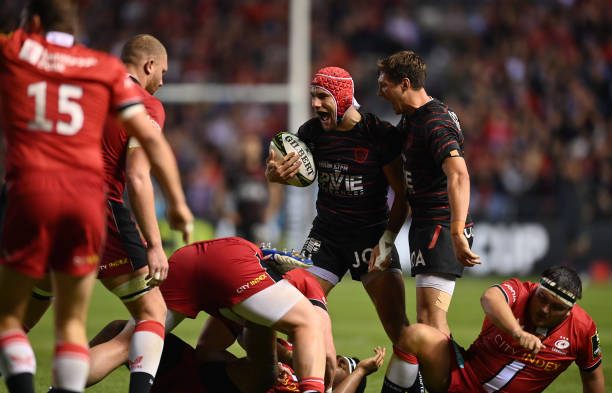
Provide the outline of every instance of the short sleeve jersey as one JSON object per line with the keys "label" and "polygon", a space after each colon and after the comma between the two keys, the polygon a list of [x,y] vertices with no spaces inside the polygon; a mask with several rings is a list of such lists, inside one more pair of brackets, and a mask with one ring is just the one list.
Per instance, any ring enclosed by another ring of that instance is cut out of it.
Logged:
{"label": "short sleeve jersey", "polygon": [[[127,133],[120,125],[117,119],[109,115],[105,124],[102,144],[104,165],[105,182],[107,189],[107,198],[121,202],[126,180],[126,161],[129,139]],[[165,112],[162,103],[145,89],[132,77],[126,74],[126,78],[130,79],[136,86],[142,97],[142,102],[145,106],[149,119],[156,129],[162,131],[164,126],[165,118]]]}
{"label": "short sleeve jersey", "polygon": [[369,113],[362,113],[362,119],[351,131],[324,131],[319,120],[314,118],[302,125],[298,131],[298,137],[307,144],[313,154],[316,166],[319,190],[316,203],[318,219],[324,224],[331,226],[360,226],[377,224],[386,220],[388,216],[387,194],[388,190],[388,183],[382,169],[400,154],[401,140],[399,133],[395,127]]}
{"label": "short sleeve jersey", "polygon": [[126,70],[122,63],[115,57],[77,45],[66,47],[52,44],[40,35],[27,33],[22,30],[17,30],[10,35],[0,37],[0,74],[1,116],[7,150],[6,165],[6,181],[19,180],[32,173],[90,176],[102,180],[102,167],[101,142],[104,122],[110,110],[118,111],[142,101],[140,95],[133,82],[125,80]]}
{"label": "short sleeve jersey", "polygon": [[[479,336],[467,351],[465,360],[469,362],[480,383],[488,391],[521,392],[539,392],[543,390],[574,361],[581,370],[593,370],[600,365],[602,357],[596,325],[587,313],[579,305],[574,305],[568,316],[554,329],[540,336],[545,347],[536,355],[523,348],[510,336],[499,329],[486,318]],[[526,331],[536,334],[535,329],[526,321],[527,303],[539,284],[512,279],[496,286],[503,292],[514,315]]]}
{"label": "short sleeve jersey", "polygon": [[412,211],[412,219],[416,222],[437,222],[450,220],[450,210],[447,192],[447,178],[442,169],[442,164],[446,158],[455,156],[463,157],[463,149],[464,139],[457,115],[446,105],[438,100],[433,99],[409,115],[403,115],[398,125],[404,137],[403,151],[404,171],[407,183],[407,195]]}

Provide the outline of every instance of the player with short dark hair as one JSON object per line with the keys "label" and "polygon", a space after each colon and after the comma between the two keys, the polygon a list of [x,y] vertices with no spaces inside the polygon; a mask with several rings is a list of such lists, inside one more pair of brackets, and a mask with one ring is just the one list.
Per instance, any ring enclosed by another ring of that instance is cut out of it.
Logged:
{"label": "player with short dark hair", "polygon": [[[349,270],[353,279],[361,282],[373,302],[386,333],[394,345],[395,358],[389,366],[417,376],[418,370],[416,359],[403,355],[397,344],[402,331],[409,325],[405,310],[405,292],[399,257],[393,243],[407,216],[404,175],[402,171],[401,136],[396,128],[371,113],[360,112],[358,103],[354,98],[354,85],[350,74],[340,67],[324,67],[316,72],[311,81],[311,103],[316,116],[299,127],[297,135],[311,149],[317,169],[318,191],[316,203],[317,213],[302,252],[311,255],[315,266],[309,270],[316,277],[327,294]],[[297,173],[300,163],[294,152],[278,160],[271,151],[267,163],[267,177],[269,181],[284,184]],[[387,201],[389,185],[395,195],[390,211]],[[377,266],[377,271],[367,271],[370,263]],[[418,391],[418,381],[413,388]]]}
{"label": "player with short dark hair", "polygon": [[596,325],[587,312],[575,303],[581,296],[581,282],[576,272],[567,267],[552,267],[543,273],[539,283],[522,282],[515,278],[493,286],[486,290],[481,298],[481,304],[486,316],[480,334],[468,349],[464,350],[450,338],[434,328],[423,324],[416,324],[409,327],[401,340],[412,354],[418,357],[425,386],[431,392],[471,393],[504,392],[510,393],[541,392],[574,361],[579,366],[584,393],[605,393],[604,372],[601,366],[602,356]]}
{"label": "player with short dark hair", "polygon": [[192,215],[185,203],[175,160],[165,139],[147,120],[140,94],[133,83],[125,80],[125,66],[111,56],[74,44],[74,33],[77,20],[76,2],[67,0],[30,0],[25,7],[23,26],[8,36],[0,36],[0,90],[7,151],[6,192],[6,214],[2,229],[0,267],[0,370],[5,377],[9,392],[33,392],[34,354],[22,328],[22,321],[34,283],[50,270],[56,299],[55,316],[56,341],[55,345],[53,392],[79,392],[83,390],[89,367],[89,355],[85,331],[87,309],[97,270],[104,233],[104,193],[101,146],[104,120],[109,112],[118,115],[129,134],[137,138],[145,150],[169,200],[169,219],[175,227],[184,227],[191,223]]}
{"label": "player with short dark hair", "polygon": [[[469,175],[463,156],[463,135],[457,115],[447,105],[428,95],[425,89],[426,63],[412,51],[401,51],[379,61],[378,94],[390,102],[395,113],[403,115],[398,126],[404,137],[402,153],[404,174],[407,182],[407,198],[411,208],[411,223],[409,234],[411,273],[416,278],[417,314],[418,321],[435,327],[446,334],[450,334],[446,316],[454,290],[456,278],[462,275],[464,266],[470,267],[480,263],[480,257],[469,250],[473,240],[473,222],[468,212],[470,193]],[[384,384],[402,386],[398,376],[389,375]]]}

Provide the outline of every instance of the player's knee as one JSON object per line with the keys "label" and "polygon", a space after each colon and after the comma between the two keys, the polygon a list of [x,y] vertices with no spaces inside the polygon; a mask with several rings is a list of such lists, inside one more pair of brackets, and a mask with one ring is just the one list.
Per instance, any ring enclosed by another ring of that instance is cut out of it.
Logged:
{"label": "player's knee", "polygon": [[163,324],[165,322],[167,313],[167,307],[158,288],[154,288],[144,296],[134,301],[132,305],[126,304],[136,320],[154,320]]}
{"label": "player's knee", "polygon": [[401,349],[407,352],[413,353],[417,353],[422,344],[427,341],[430,334],[431,327],[427,325],[419,323],[408,326],[402,329],[399,340],[397,344]]}

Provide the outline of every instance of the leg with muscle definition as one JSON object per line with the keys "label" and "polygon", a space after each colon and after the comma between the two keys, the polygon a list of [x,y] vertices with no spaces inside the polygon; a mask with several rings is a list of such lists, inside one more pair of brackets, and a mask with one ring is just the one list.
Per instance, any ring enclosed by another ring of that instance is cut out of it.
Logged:
{"label": "leg with muscle definition", "polygon": [[150,390],[158,367],[163,349],[164,331],[164,324],[167,310],[161,292],[157,286],[152,288],[144,281],[149,271],[147,266],[133,272],[111,277],[101,278],[103,284],[123,301],[126,307],[136,322],[134,332],[131,337],[129,348],[130,382],[130,393],[145,393]]}
{"label": "leg with muscle definition", "polygon": [[397,269],[388,269],[383,271],[374,271],[362,276],[362,282],[376,309],[385,331],[393,344],[393,354],[388,366],[383,386],[381,393],[404,391],[417,393],[421,391],[421,383],[418,375],[419,367],[416,357],[408,355],[402,347],[400,340],[401,336],[409,326],[405,308],[405,288],[401,272]]}

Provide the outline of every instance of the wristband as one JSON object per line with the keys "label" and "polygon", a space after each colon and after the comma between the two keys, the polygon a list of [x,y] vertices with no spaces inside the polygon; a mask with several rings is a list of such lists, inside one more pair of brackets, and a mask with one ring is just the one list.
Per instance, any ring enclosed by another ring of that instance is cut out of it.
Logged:
{"label": "wristband", "polygon": [[[393,232],[389,230],[385,230],[378,243],[379,249],[379,254],[376,258],[374,264],[377,268],[382,269],[381,264],[386,260],[388,256],[392,251],[395,239],[398,234]],[[388,244],[392,245],[389,247],[386,245]]]}
{"label": "wristband", "polygon": [[451,235],[462,234],[464,233],[465,224],[465,220],[455,220],[450,222],[450,229]]}

